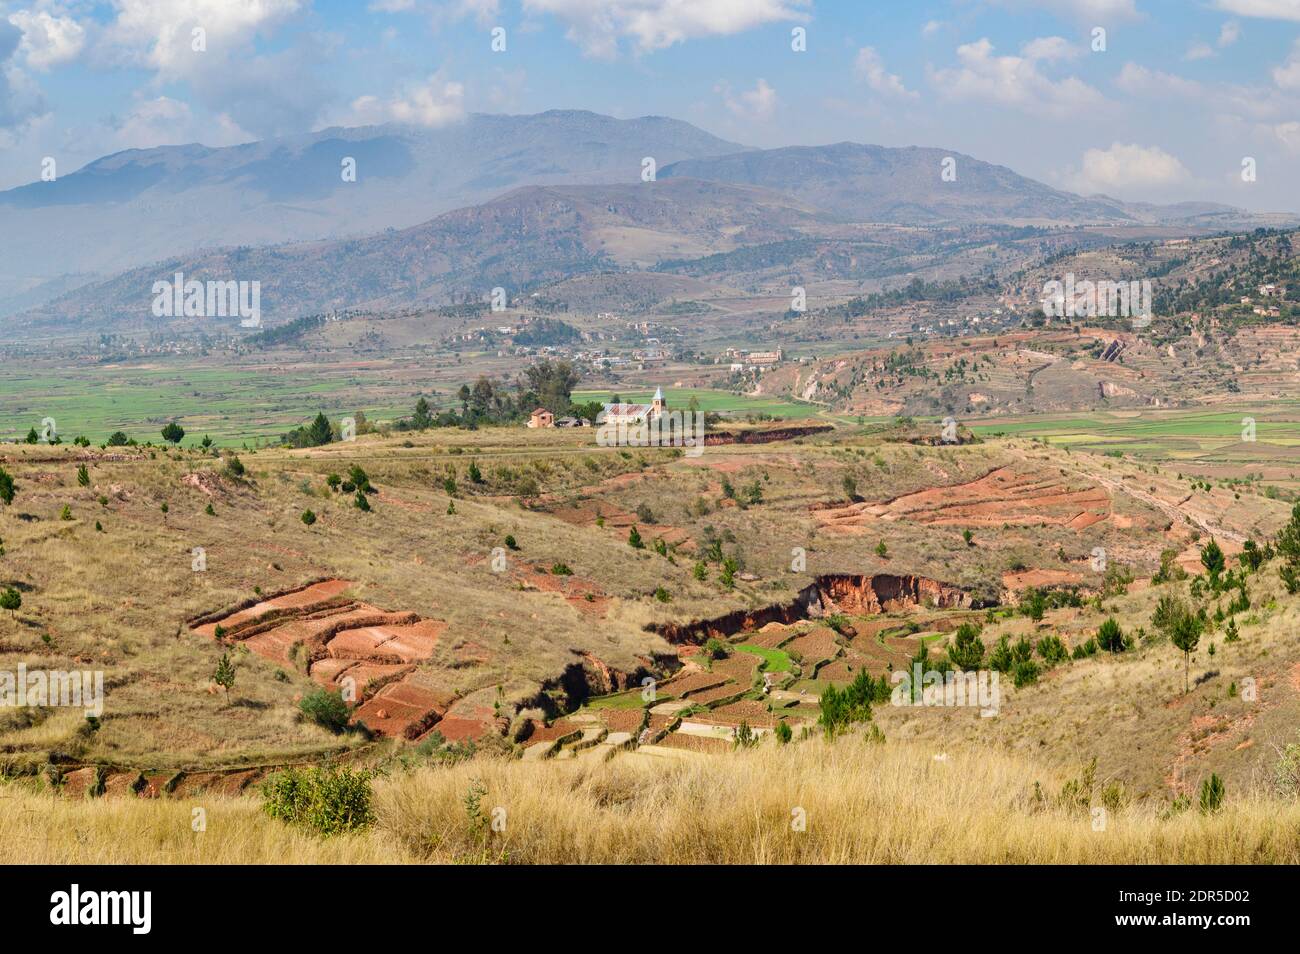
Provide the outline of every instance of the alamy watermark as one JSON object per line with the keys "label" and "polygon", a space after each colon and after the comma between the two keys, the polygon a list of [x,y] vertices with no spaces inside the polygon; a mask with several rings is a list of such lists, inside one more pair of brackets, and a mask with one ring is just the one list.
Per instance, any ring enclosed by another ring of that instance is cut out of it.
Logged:
{"label": "alamy watermark", "polygon": [[937,670],[923,671],[922,663],[916,662],[910,670],[899,670],[892,673],[891,680],[894,686],[890,701],[893,706],[950,707],[979,707],[981,717],[995,717],[1000,708],[999,672],[990,670],[941,672]]}
{"label": "alamy watermark", "polygon": [[19,662],[16,671],[0,670],[0,708],[51,707],[83,708],[87,716],[100,717],[104,707],[104,671],[90,671],[28,670],[25,664]]}
{"label": "alamy watermark", "polygon": [[1044,315],[1049,318],[1104,317],[1126,317],[1134,319],[1135,326],[1149,324],[1152,314],[1150,281],[1145,279],[1125,282],[1102,280],[1095,282],[1090,280],[1076,281],[1074,273],[1067,273],[1062,281],[1052,280],[1045,283],[1042,290],[1042,304]]}
{"label": "alamy watermark", "polygon": [[239,317],[241,327],[261,327],[260,292],[260,281],[185,280],[183,272],[177,272],[171,281],[161,280],[154,282],[152,289],[153,299],[152,314],[158,318]]}
{"label": "alamy watermark", "polygon": [[597,416],[596,445],[604,447],[683,447],[686,457],[700,457],[705,445],[705,416],[703,412],[668,410],[653,415],[629,414],[622,411],[619,405],[612,405]]}

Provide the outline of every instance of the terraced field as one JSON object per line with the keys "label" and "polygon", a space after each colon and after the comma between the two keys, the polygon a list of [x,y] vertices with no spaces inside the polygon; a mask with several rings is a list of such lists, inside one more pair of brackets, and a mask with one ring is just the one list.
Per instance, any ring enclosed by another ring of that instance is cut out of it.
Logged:
{"label": "terraced field", "polygon": [[[350,585],[346,580],[326,580],[293,590],[228,613],[208,614],[191,622],[192,633],[232,645],[241,646],[286,668],[302,665],[313,680],[339,692],[345,701],[355,704],[352,719],[378,734],[419,741],[444,720],[456,700],[454,694],[437,687],[436,680],[419,670],[419,664],[428,661],[447,624],[439,620],[425,620],[410,612],[388,612],[343,595]],[[494,722],[451,712],[456,738],[483,734],[496,728]]]}

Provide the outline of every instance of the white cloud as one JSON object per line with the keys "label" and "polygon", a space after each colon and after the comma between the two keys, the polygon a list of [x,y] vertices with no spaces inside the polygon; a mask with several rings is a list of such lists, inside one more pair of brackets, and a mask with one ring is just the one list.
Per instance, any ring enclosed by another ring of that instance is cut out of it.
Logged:
{"label": "white cloud", "polygon": [[1204,91],[1200,83],[1180,77],[1174,74],[1154,70],[1129,62],[1121,70],[1116,80],[1116,86],[1133,95],[1153,97],[1194,97],[1203,95]]}
{"label": "white cloud", "polygon": [[464,88],[461,83],[446,80],[439,74],[433,74],[422,84],[403,88],[396,96],[386,99],[368,95],[357,98],[352,104],[351,122],[362,125],[396,122],[429,127],[445,125],[460,120],[464,115]]}
{"label": "white cloud", "polygon": [[739,118],[763,121],[770,119],[774,113],[777,101],[776,90],[769,85],[765,79],[759,78],[756,82],[754,89],[733,95],[728,84],[719,84],[714,90],[722,94],[726,108]]}
{"label": "white cloud", "polygon": [[1300,122],[1293,121],[1279,124],[1272,127],[1273,134],[1286,150],[1293,155],[1300,155]]}
{"label": "white cloud", "polygon": [[960,64],[959,68],[930,70],[930,80],[943,97],[952,101],[971,100],[990,102],[1036,114],[1065,118],[1084,110],[1093,109],[1104,103],[1104,98],[1097,90],[1074,77],[1055,81],[1042,74],[1034,58],[1011,56],[993,56],[993,46],[987,38],[958,47],[957,56]]}
{"label": "white cloud", "polygon": [[1057,61],[1075,58],[1081,54],[1081,49],[1060,36],[1051,36],[1030,40],[1022,46],[1021,53],[1028,60],[1038,60]]}
{"label": "white cloud", "polygon": [[[182,77],[214,60],[227,62],[232,49],[244,45],[260,32],[268,31],[297,15],[309,0],[114,0],[118,14],[105,33],[110,44],[169,77]],[[197,52],[192,48],[194,29],[205,31],[207,52]]]}
{"label": "white cloud", "polygon": [[228,114],[240,126],[264,138],[310,128],[334,94],[326,74],[341,38],[312,30],[296,34],[292,43],[260,53],[256,41],[273,36],[308,8],[312,0],[112,0],[116,17],[96,34],[89,55],[96,66],[111,68],[130,66],[153,70],[152,91],[158,94],[174,83],[186,83],[194,102],[213,114]]}
{"label": "white cloud", "polygon": [[71,61],[77,57],[85,45],[85,30],[74,18],[61,15],[55,16],[43,10],[19,10],[9,16],[9,21],[23,31],[21,50],[28,65],[35,70],[44,70]]}
{"label": "white cloud", "polygon": [[1156,190],[1188,183],[1192,180],[1191,173],[1178,158],[1158,147],[1116,142],[1108,149],[1091,148],[1084,153],[1080,169],[1067,175],[1067,180],[1072,188],[1085,194],[1100,192],[1119,194],[1127,192]]}
{"label": "white cloud", "polygon": [[0,17],[0,131],[21,126],[29,121],[46,113],[44,101],[39,90],[26,74],[13,63],[22,42],[23,33],[17,26]]}
{"label": "white cloud", "polygon": [[923,36],[930,37],[944,28],[948,25],[945,21],[931,19],[924,24],[921,31]]}
{"label": "white cloud", "polygon": [[898,76],[887,72],[882,59],[874,48],[868,46],[860,49],[856,58],[854,68],[855,74],[873,90],[884,95],[915,98],[917,94],[908,90]]}
{"label": "white cloud", "polygon": [[1300,22],[1300,0],[1217,0],[1217,8],[1227,12],[1243,16],[1272,19],[1279,19]]}
{"label": "white cloud", "polygon": [[194,114],[189,104],[164,96],[140,101],[126,117],[116,124],[112,132],[113,141],[117,149],[139,148],[144,149],[164,145],[172,145],[198,141],[209,146],[223,146],[252,141],[256,138],[243,130],[227,115],[221,114],[210,120],[200,120]]}
{"label": "white cloud", "polygon": [[1300,89],[1300,40],[1296,40],[1294,44],[1289,58],[1286,63],[1273,69],[1272,76],[1276,86],[1284,90],[1293,90]]}
{"label": "white cloud", "polygon": [[1215,48],[1223,49],[1236,43],[1240,36],[1240,24],[1234,20],[1229,20],[1222,24],[1215,46],[1203,41],[1199,41],[1192,44],[1184,55],[1184,59],[1190,61],[1212,58],[1218,55]]}
{"label": "white cloud", "polygon": [[587,55],[610,59],[617,54],[620,38],[631,38],[641,52],[662,49],[693,38],[731,35],[768,23],[800,18],[809,0],[523,0],[523,8],[527,13],[552,14],[568,24],[567,38],[579,44]]}
{"label": "white cloud", "polygon": [[1065,15],[1090,26],[1099,25],[1106,26],[1113,22],[1137,20],[1141,17],[1135,5],[1135,0],[994,0],[1002,6],[1011,8],[1022,7],[1031,7],[1044,9]]}

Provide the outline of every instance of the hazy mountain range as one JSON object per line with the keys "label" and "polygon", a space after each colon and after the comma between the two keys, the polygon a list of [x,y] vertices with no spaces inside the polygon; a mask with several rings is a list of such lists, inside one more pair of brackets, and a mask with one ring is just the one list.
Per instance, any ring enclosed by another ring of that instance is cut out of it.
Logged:
{"label": "hazy mountain range", "polygon": [[[1190,233],[1289,222],[1204,202],[1159,206],[1064,193],[999,166],[939,148],[889,148],[854,143],[751,151],[668,117],[621,120],[582,111],[552,111],[530,116],[473,115],[461,123],[435,130],[392,125],[342,129],[218,149],[192,145],[119,152],[65,176],[0,193],[0,313],[12,324],[76,330],[147,322],[153,282],[183,270],[187,278],[259,280],[268,324],[333,307],[437,304],[502,285],[513,293],[530,285],[602,268],[639,268],[793,239],[831,235],[846,223],[1077,225],[1170,225]],[[645,156],[657,163],[658,182],[641,180]],[[356,182],[343,175],[347,159],[355,160]],[[956,178],[945,180],[940,172],[949,157]]]}
{"label": "hazy mountain range", "polygon": [[[653,155],[659,164],[744,149],[677,120],[656,117],[622,120],[582,111],[553,111],[529,116],[472,115],[459,123],[435,129],[397,125],[342,129],[221,148],[193,144],[120,152],[49,182],[37,182],[0,193],[0,314],[35,305],[67,288],[66,275],[102,276],[201,248],[251,246],[362,235],[419,224],[449,210],[481,203],[520,185],[640,182],[642,158]],[[343,159],[355,159],[356,181],[344,181]]]}

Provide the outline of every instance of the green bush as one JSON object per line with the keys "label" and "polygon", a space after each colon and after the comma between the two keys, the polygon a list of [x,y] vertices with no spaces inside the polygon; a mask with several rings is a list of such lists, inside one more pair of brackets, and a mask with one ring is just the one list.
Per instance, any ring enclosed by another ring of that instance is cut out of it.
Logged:
{"label": "green bush", "polygon": [[1037,645],[1037,651],[1048,667],[1053,666],[1069,658],[1068,651],[1062,640],[1054,634],[1050,634],[1040,639]]}
{"label": "green bush", "polygon": [[370,771],[342,768],[289,768],[274,774],[263,784],[264,809],[271,817],[306,828],[318,834],[326,836],[360,830],[372,824],[375,818]]}
{"label": "green bush", "polygon": [[1226,792],[1225,786],[1219,776],[1212,773],[1209,779],[1203,780],[1200,791],[1200,812],[1205,815],[1217,813],[1222,807]]}
{"label": "green bush", "polygon": [[332,691],[321,688],[308,693],[299,703],[300,710],[304,716],[319,725],[337,734],[342,732],[346,728],[351,715],[351,709],[338,690]]}

